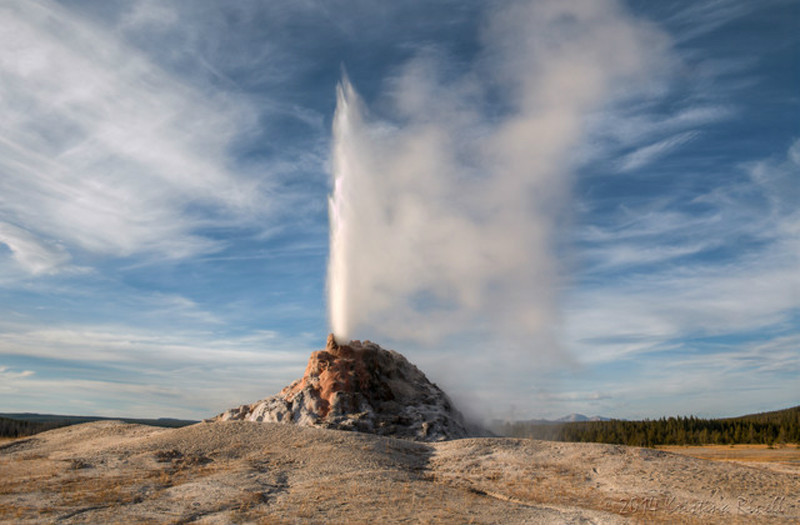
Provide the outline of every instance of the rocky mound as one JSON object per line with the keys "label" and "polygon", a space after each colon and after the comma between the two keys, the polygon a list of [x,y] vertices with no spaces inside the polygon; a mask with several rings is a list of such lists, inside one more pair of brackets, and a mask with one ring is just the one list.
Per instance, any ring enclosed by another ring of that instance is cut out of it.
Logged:
{"label": "rocky mound", "polygon": [[437,441],[466,437],[468,433],[463,417],[453,406],[446,394],[403,356],[369,341],[353,341],[339,346],[331,333],[324,350],[313,352],[302,378],[285,387],[279,394],[252,404],[230,409],[214,418],[218,421],[238,420],[293,423],[300,425],[358,431],[424,441]]}

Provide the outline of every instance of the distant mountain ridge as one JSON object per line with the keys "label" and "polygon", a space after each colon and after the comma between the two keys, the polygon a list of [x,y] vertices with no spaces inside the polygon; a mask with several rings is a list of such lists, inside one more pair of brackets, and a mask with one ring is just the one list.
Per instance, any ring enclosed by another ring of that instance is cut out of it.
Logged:
{"label": "distant mountain ridge", "polygon": [[[510,423],[519,423],[533,425],[556,425],[565,423],[588,422],[611,421],[612,418],[596,415],[592,416],[588,416],[578,413],[573,413],[557,419],[533,419],[517,421]],[[505,423],[499,420],[495,420],[493,424],[503,424]]]}
{"label": "distant mountain ridge", "polygon": [[557,423],[576,422],[599,421],[608,421],[611,419],[606,417],[595,415],[590,417],[579,413],[573,413],[558,419],[553,422]]}

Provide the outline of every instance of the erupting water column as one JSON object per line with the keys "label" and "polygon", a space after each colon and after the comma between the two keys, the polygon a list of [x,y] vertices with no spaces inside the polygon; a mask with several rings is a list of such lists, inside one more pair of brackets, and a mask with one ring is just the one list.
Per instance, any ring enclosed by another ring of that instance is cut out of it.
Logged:
{"label": "erupting water column", "polygon": [[350,276],[348,265],[348,253],[350,249],[348,242],[348,218],[347,201],[349,179],[347,175],[352,168],[348,161],[352,156],[348,155],[348,150],[352,145],[348,138],[352,135],[353,124],[352,120],[359,118],[358,110],[352,105],[357,104],[356,94],[348,81],[345,77],[337,87],[337,104],[333,124],[334,145],[333,154],[333,193],[329,198],[330,248],[327,279],[328,313],[332,332],[337,342],[344,343],[350,341],[352,320],[350,310],[351,306],[347,299],[348,280]]}

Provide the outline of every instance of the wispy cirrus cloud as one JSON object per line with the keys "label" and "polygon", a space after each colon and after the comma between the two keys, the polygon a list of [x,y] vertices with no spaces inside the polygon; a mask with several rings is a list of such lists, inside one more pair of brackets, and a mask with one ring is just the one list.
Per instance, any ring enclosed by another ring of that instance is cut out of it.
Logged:
{"label": "wispy cirrus cloud", "polygon": [[598,163],[603,169],[587,171],[633,173],[658,161],[668,160],[668,156],[702,137],[707,131],[720,129],[722,125],[742,117],[741,94],[761,81],[755,71],[759,62],[755,54],[729,53],[719,49],[713,55],[706,49],[701,52],[687,41],[748,15],[756,9],[753,4],[736,0],[712,0],[694,3],[688,7],[683,4],[663,4],[653,9],[663,15],[662,24],[670,30],[670,60],[664,61],[646,85],[637,93],[622,93],[619,99],[588,119],[588,141],[580,148],[579,164],[591,167]]}
{"label": "wispy cirrus cloud", "polygon": [[[782,159],[768,159],[740,166],[738,170],[747,176],[735,184],[715,189],[697,199],[707,208],[703,214],[684,208],[662,204],[662,208],[644,213],[630,213],[631,221],[618,221],[606,228],[595,225],[585,230],[583,238],[585,268],[582,274],[587,281],[571,295],[565,329],[570,345],[585,362],[610,362],[666,352],[684,344],[685,340],[700,337],[721,337],[746,338],[757,332],[765,344],[798,337],[793,322],[800,310],[800,245],[797,241],[800,219],[796,208],[799,141],[794,141]],[[747,351],[747,341],[731,343],[734,353]]]}
{"label": "wispy cirrus cloud", "polygon": [[4,244],[8,247],[17,263],[24,269],[34,275],[41,274],[56,273],[65,264],[69,262],[70,256],[62,246],[56,243],[43,241],[25,230],[7,223],[0,222],[0,244]]}
{"label": "wispy cirrus cloud", "polygon": [[11,369],[7,366],[0,366],[0,377],[6,380],[13,379],[19,379],[29,377],[35,374],[35,372],[30,370],[15,371]]}
{"label": "wispy cirrus cloud", "polygon": [[55,393],[62,399],[57,410],[101,415],[148,416],[207,417],[230,406],[277,391],[296,377],[308,354],[318,343],[316,335],[302,334],[287,336],[268,331],[252,332],[242,335],[229,335],[197,330],[177,330],[167,334],[160,330],[117,324],[66,324],[45,328],[35,324],[3,322],[0,326],[0,354],[7,365],[0,366],[0,391],[5,394],[0,410],[11,411],[29,410],[45,412]]}
{"label": "wispy cirrus cloud", "polygon": [[[743,340],[734,344],[724,340],[693,341],[672,348],[668,351],[648,355],[646,362],[641,359],[632,362],[627,375],[628,381],[606,386],[613,395],[616,410],[622,409],[635,417],[644,418],[654,411],[667,414],[675,414],[675,408],[669,409],[670,398],[684,399],[680,414],[706,416],[733,416],[748,412],[757,412],[796,405],[800,390],[795,379],[800,372],[797,357],[798,334],[770,338],[765,341],[757,339]],[[645,385],[658,385],[658,394]]]}
{"label": "wispy cirrus cloud", "polygon": [[743,0],[704,0],[693,3],[689,6],[680,5],[681,9],[673,13],[670,17],[666,19],[666,23],[672,25],[677,28],[677,38],[681,41],[689,41],[718,29],[728,23],[747,15],[757,8],[757,4]]}
{"label": "wispy cirrus cloud", "polygon": [[163,369],[171,367],[210,362],[214,364],[275,363],[288,361],[298,364],[304,360],[303,354],[291,351],[301,338],[281,339],[277,333],[268,331],[256,332],[241,336],[227,336],[210,331],[177,331],[172,334],[166,334],[161,331],[116,324],[101,325],[71,324],[44,328],[22,323],[3,323],[3,332],[0,336],[0,348],[4,355],[33,357],[98,364],[127,363]]}
{"label": "wispy cirrus cloud", "polygon": [[641,147],[626,155],[619,161],[620,171],[625,172],[635,170],[643,167],[655,161],[674,150],[694,139],[700,133],[696,131],[687,131],[667,138],[658,142]]}
{"label": "wispy cirrus cloud", "polygon": [[16,260],[31,273],[56,272],[76,249],[107,256],[149,255],[173,260],[218,250],[221,243],[202,233],[203,228],[257,223],[272,211],[272,200],[268,195],[272,181],[234,170],[228,149],[237,136],[253,126],[253,111],[245,100],[199,91],[173,77],[107,31],[48,1],[1,6],[0,28],[5,43],[0,53],[0,67],[4,80],[0,88],[0,109],[4,116],[0,132],[0,220],[17,227],[5,226],[2,242],[11,246]]}

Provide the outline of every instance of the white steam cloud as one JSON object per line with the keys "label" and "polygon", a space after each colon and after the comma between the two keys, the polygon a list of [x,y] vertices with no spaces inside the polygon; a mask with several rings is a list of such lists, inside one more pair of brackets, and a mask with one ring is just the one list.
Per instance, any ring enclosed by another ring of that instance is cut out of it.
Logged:
{"label": "white steam cloud", "polygon": [[554,249],[558,224],[569,194],[571,153],[581,140],[584,117],[614,97],[625,96],[637,80],[645,79],[654,57],[665,49],[666,39],[653,27],[626,14],[616,1],[554,1],[515,3],[492,15],[483,35],[484,48],[476,62],[447,81],[441,79],[446,62],[430,51],[413,60],[389,82],[390,119],[373,118],[346,77],[339,86],[334,128],[333,172],[334,188],[330,203],[331,247],[328,281],[330,322],[338,340],[367,336],[432,342],[453,333],[489,335],[494,341],[536,343],[538,348],[557,348],[553,333],[558,321],[559,264]]}

